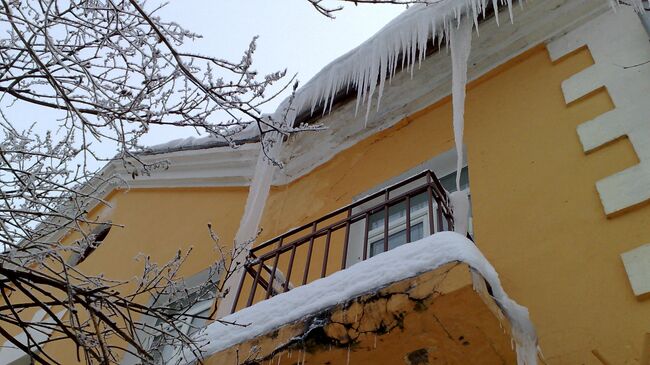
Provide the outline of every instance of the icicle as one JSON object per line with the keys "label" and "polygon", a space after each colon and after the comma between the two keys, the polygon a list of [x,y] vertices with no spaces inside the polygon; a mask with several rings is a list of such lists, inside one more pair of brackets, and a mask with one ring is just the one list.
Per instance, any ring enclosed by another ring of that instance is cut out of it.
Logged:
{"label": "icicle", "polygon": [[380,68],[379,82],[379,86],[377,102],[377,111],[379,111],[379,108],[383,94],[384,87],[385,85],[385,81],[387,77],[387,73],[388,65],[387,57],[384,53],[379,56],[380,57],[379,70]]}
{"label": "icicle", "polygon": [[255,238],[264,208],[275,169],[275,165],[269,159],[275,159],[279,158],[281,148],[282,140],[281,136],[276,133],[271,133],[264,141],[265,145],[270,147],[266,154],[260,151],[253,179],[248,196],[243,216],[235,238],[236,244],[241,244],[249,241]]}
{"label": "icicle", "polygon": [[467,17],[461,19],[461,23],[459,27],[452,27],[450,37],[450,42],[452,65],[452,92],[453,114],[453,125],[455,144],[457,152],[457,169],[456,180],[457,190],[460,190],[460,177],[463,164],[463,144],[464,122],[464,111],[466,91],[467,75],[467,64],[471,48],[472,26],[471,20]]}
{"label": "icicle", "polygon": [[454,231],[462,235],[466,235],[468,231],[469,203],[469,199],[467,190],[457,191],[451,192],[450,196],[450,200],[453,213],[454,223]]}
{"label": "icicle", "polygon": [[347,354],[347,358],[346,365],[349,365],[350,363],[350,355],[351,349],[349,343],[348,345]]}
{"label": "icicle", "polygon": [[473,1],[471,4],[470,9],[467,10],[467,16],[470,16],[470,11],[471,13],[472,18],[476,24],[478,24],[478,16],[479,12],[477,8],[480,3],[480,0],[478,1]]}
{"label": "icicle", "polygon": [[492,0],[492,5],[494,10],[497,26],[499,26],[499,17],[498,4],[498,0]]}
{"label": "icicle", "polygon": [[[376,102],[376,110],[380,107],[386,84],[390,84],[398,69],[408,72],[413,78],[416,62],[419,67],[425,58],[428,40],[437,40],[439,47],[443,41],[449,46],[452,20],[459,21],[465,18],[471,21],[479,34],[478,24],[480,16],[486,17],[488,4],[494,9],[497,26],[500,22],[499,6],[507,6],[510,19],[514,23],[513,0],[442,0],[428,4],[416,4],[388,24],[375,35],[359,46],[328,65],[296,93],[296,102],[292,107],[301,112],[304,105],[314,113],[316,108],[322,107],[322,115],[331,112],[338,91],[356,89],[355,116],[359,113],[360,108],[364,105],[366,122],[369,117],[371,103]],[[631,5],[639,11],[643,10],[644,0],[630,0]],[[623,0],[605,0],[615,7]],[[524,0],[519,0],[519,6],[524,7]]]}
{"label": "icicle", "polygon": [[507,0],[507,2],[508,10],[511,22],[512,23],[514,23],[514,18],[513,11],[512,0]]}
{"label": "icicle", "polygon": [[[272,180],[276,167],[266,156],[264,151],[260,150],[257,161],[253,178],[249,190],[243,215],[237,232],[235,236],[235,246],[240,247],[246,245],[251,245],[252,241],[256,238],[264,209],[270,190]],[[274,159],[279,159],[282,143],[282,139],[280,133],[270,133],[265,136],[260,149],[270,146],[267,152],[269,158]],[[226,284],[226,289],[231,292],[234,292],[243,272],[240,268],[231,278]],[[224,301],[217,310],[217,317],[222,317],[229,314],[232,303]],[[238,250],[238,256],[232,259],[243,262],[248,251],[248,248],[242,250]],[[295,117],[295,113],[291,114],[285,125],[291,125]],[[230,301],[234,300],[234,296],[229,296]],[[266,119],[269,120],[269,116],[265,116]]]}

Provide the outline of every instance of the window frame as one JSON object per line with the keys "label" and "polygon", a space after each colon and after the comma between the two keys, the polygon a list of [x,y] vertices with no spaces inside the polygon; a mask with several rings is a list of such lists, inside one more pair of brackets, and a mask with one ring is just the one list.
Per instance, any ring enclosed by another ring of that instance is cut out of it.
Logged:
{"label": "window frame", "polygon": [[[225,270],[222,264],[215,268],[208,268],[198,273],[184,279],[186,287],[191,288],[199,286],[208,281],[212,281],[215,286],[215,292],[209,297],[204,300],[198,301],[194,305],[184,310],[190,311],[196,304],[208,302],[210,308],[214,308],[218,295],[216,288],[223,278]],[[155,352],[153,348],[156,336],[151,334],[151,329],[158,325],[158,319],[150,316],[144,315],[139,321],[144,329],[137,330],[137,337],[141,339],[141,346]],[[141,364],[140,358],[133,354],[135,350],[132,345],[129,345],[129,351],[126,351],[119,365],[134,365]],[[150,307],[157,304],[162,305],[167,305],[171,302],[182,300],[180,297],[172,298],[168,295],[160,295],[156,301],[152,296],[147,305]],[[177,357],[179,353],[173,350],[171,359],[163,360],[163,363],[172,363],[179,360]],[[209,320],[207,319],[200,319],[202,323],[198,325],[199,329],[191,334],[200,331]]]}
{"label": "window frame", "polygon": [[[430,235],[430,228],[428,222],[428,204],[423,207],[410,213],[410,226],[411,228],[419,224],[423,224],[423,237]],[[384,236],[384,227],[382,226],[368,231],[368,245],[366,254],[368,258],[373,257],[372,252],[372,247],[374,243],[383,242]],[[390,220],[390,213],[389,215],[389,224],[388,235],[389,237],[395,234],[406,230],[406,213],[392,222]],[[385,252],[384,250],[376,254],[379,254]],[[437,226],[437,221],[433,224]]]}
{"label": "window frame", "polygon": [[[422,163],[380,183],[372,188],[354,196],[352,202],[357,201],[397,183],[405,180],[425,170],[431,170],[442,180],[448,177],[456,174],[457,158],[456,148],[453,148]],[[350,244],[347,254],[346,261],[347,268],[363,260],[361,257],[364,253],[363,246],[363,238],[359,242],[359,237],[363,237],[363,231],[358,232],[364,225],[357,222],[353,225]],[[379,227],[368,231],[368,243],[365,254],[369,259],[373,241],[371,237],[376,237],[383,238],[383,227]],[[468,195],[471,199],[470,190],[470,174],[468,165],[465,160],[462,165],[462,169],[467,169],[467,185],[464,190],[468,190]],[[470,201],[470,216],[468,222],[468,232],[473,235],[473,227],[471,213],[471,200]],[[380,202],[378,197],[378,201],[371,201],[357,208],[362,210]],[[431,235],[430,228],[425,220],[424,237]],[[389,236],[395,232],[393,223],[389,221]],[[424,212],[423,218],[428,220],[428,208],[423,208]],[[411,214],[411,226],[416,224],[413,211]],[[434,230],[440,230],[437,220],[434,219]],[[404,230],[405,227],[405,217],[403,217],[402,226]],[[443,227],[446,226],[446,221],[443,221]],[[434,210],[436,203],[434,200]],[[468,156],[465,152],[464,156]]]}
{"label": "window frame", "polygon": [[[153,327],[158,328],[161,332],[178,332],[189,337],[201,330],[203,326],[208,320],[203,318],[198,318],[199,314],[209,311],[213,308],[216,296],[214,295],[202,300],[199,297],[194,304],[188,308],[182,308],[174,309],[175,314],[179,316],[180,323],[176,323],[175,327],[161,321],[157,320]],[[152,354],[156,353],[160,356],[159,360],[163,363],[173,362],[179,354],[177,348],[170,344],[162,344],[163,335],[151,336],[150,343],[148,347]],[[184,298],[180,298],[172,302],[164,305],[172,306],[175,303],[181,302]],[[158,360],[154,354],[154,362]],[[210,312],[204,317],[208,317]],[[206,293],[208,296],[210,293]]]}
{"label": "window frame", "polygon": [[[85,261],[91,254],[95,252],[98,247],[104,242],[110,233],[113,226],[111,221],[107,221],[109,222],[98,224],[87,237],[92,238],[92,242],[90,242],[80,247],[78,251],[73,251],[68,260],[68,264],[72,266],[78,265]],[[80,240],[76,242],[83,242],[83,240]]]}

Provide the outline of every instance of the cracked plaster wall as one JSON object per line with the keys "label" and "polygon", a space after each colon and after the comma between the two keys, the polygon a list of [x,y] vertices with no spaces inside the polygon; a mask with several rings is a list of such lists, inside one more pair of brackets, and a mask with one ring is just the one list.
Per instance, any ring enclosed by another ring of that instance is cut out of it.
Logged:
{"label": "cracked plaster wall", "polygon": [[510,345],[510,338],[497,317],[499,312],[493,302],[473,291],[467,265],[449,264],[431,272],[402,281],[329,309],[310,318],[283,327],[273,332],[215,355],[206,365],[227,363],[288,365],[303,364],[404,364],[408,365],[443,364],[469,364],[480,358],[482,364],[515,364],[516,360]]}

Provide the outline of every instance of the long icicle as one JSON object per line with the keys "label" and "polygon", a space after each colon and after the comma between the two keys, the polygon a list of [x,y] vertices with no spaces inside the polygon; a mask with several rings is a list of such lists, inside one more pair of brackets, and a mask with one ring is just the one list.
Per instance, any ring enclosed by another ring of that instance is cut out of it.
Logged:
{"label": "long icicle", "polygon": [[[259,231],[262,216],[269,195],[274,173],[278,167],[273,162],[278,162],[283,146],[283,135],[278,132],[270,132],[262,140],[253,178],[250,185],[244,210],[235,239],[236,256],[231,259],[235,262],[243,262]],[[263,117],[271,124],[273,120],[280,121],[278,128],[286,128],[294,124],[296,114],[294,109],[290,109],[292,98],[280,106],[274,115]],[[217,309],[217,319],[229,314],[234,303],[234,295],[224,297]],[[234,293],[237,284],[245,273],[240,265],[225,284],[226,290]]]}
{"label": "long icicle", "polygon": [[454,139],[457,152],[457,167],[456,182],[457,190],[460,191],[460,178],[464,160],[463,151],[464,116],[467,76],[467,65],[471,49],[472,31],[473,22],[468,15],[462,17],[457,26],[455,23],[450,25],[450,42],[452,65],[452,91]]}

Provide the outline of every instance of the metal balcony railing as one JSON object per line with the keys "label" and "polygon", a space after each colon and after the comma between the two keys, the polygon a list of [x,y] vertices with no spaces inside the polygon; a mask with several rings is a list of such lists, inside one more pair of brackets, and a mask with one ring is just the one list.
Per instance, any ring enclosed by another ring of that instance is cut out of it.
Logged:
{"label": "metal balcony railing", "polygon": [[[321,278],[380,252],[387,251],[397,245],[408,243],[439,231],[453,230],[453,220],[446,192],[433,172],[425,171],[332,212],[312,222],[296,228],[261,244],[251,250],[244,266],[245,273],[238,287],[232,313],[236,310],[245,288],[249,288],[245,306],[251,306],[254,302],[265,299],[316,279]],[[303,269],[297,281],[292,281],[299,269]]]}

